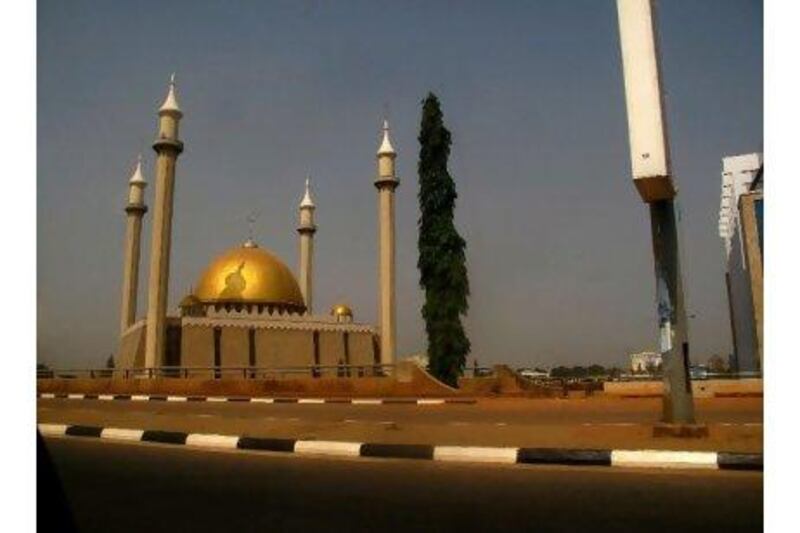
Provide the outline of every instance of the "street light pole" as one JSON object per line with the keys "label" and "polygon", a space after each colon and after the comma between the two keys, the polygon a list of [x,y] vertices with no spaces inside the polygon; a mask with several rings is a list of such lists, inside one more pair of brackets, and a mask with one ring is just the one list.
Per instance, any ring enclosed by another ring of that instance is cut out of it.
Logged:
{"label": "street light pole", "polygon": [[707,428],[695,424],[693,397],[689,373],[689,346],[679,256],[679,244],[674,202],[677,192],[672,176],[666,120],[662,93],[654,0],[617,0],[617,6],[624,77],[633,181],[643,201],[649,205],[655,270],[659,337],[659,350],[662,356],[664,387],[661,423],[654,428],[655,435],[696,436],[707,434]]}

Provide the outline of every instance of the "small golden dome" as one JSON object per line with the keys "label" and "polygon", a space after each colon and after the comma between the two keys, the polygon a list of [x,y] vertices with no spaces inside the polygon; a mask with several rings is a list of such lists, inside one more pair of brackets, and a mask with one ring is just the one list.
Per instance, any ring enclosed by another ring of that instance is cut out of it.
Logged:
{"label": "small golden dome", "polygon": [[192,307],[196,305],[202,303],[195,295],[190,293],[184,297],[181,301],[179,305],[180,308]]}
{"label": "small golden dome", "polygon": [[194,294],[203,304],[216,303],[238,303],[276,305],[301,312],[305,310],[304,300],[296,280],[287,266],[275,256],[256,245],[249,240],[245,245],[230,249],[212,261],[200,279]]}
{"label": "small golden dome", "polygon": [[353,318],[353,313],[352,309],[348,306],[344,304],[336,304],[331,309],[330,314],[336,317],[346,317]]}

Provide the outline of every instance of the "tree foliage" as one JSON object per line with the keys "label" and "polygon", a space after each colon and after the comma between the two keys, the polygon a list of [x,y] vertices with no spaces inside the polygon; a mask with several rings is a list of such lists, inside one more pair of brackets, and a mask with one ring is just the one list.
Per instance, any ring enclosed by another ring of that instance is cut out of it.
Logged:
{"label": "tree foliage", "polygon": [[439,379],[453,386],[457,385],[458,376],[462,374],[470,346],[460,318],[467,313],[469,290],[465,253],[466,243],[454,226],[454,212],[457,195],[455,184],[448,170],[447,166],[451,143],[451,134],[444,125],[439,99],[430,92],[423,102],[421,125],[419,136],[420,150],[418,166],[420,215],[418,240],[420,285],[425,292],[425,300],[422,310],[428,341],[428,351],[431,372]]}

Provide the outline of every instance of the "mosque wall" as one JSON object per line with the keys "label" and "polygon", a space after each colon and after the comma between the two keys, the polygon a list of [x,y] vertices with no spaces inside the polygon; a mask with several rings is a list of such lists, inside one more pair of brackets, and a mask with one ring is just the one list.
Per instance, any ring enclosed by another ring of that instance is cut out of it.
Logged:
{"label": "mosque wall", "polygon": [[256,365],[260,367],[275,367],[308,366],[313,365],[314,359],[313,332],[309,330],[258,329],[255,336],[256,352]]}
{"label": "mosque wall", "polygon": [[350,365],[370,365],[374,364],[373,334],[365,332],[350,332],[348,341],[349,347]]}
{"label": "mosque wall", "polygon": [[[345,360],[344,337],[343,333],[338,331],[321,331],[319,334],[319,351],[320,357],[319,364],[322,366],[330,366],[334,367],[339,364],[344,364]],[[329,369],[324,371],[320,374],[324,376],[336,375],[336,369]]]}
{"label": "mosque wall", "polygon": [[248,338],[249,330],[245,328],[233,327],[223,327],[221,337],[221,366],[238,367],[245,367],[249,366],[249,340]]}
{"label": "mosque wall", "polygon": [[[214,331],[212,327],[183,327],[181,339],[181,365],[187,367],[210,367],[214,365]],[[208,372],[195,371],[189,374],[196,376],[208,377]]]}

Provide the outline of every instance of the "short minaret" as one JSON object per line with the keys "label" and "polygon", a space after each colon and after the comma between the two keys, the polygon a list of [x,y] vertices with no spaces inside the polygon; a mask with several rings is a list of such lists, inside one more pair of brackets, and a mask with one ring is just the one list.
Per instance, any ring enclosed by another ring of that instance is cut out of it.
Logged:
{"label": "short minaret", "polygon": [[154,209],[152,227],[148,296],[147,328],[145,346],[145,367],[149,368],[163,366],[165,350],[166,314],[167,305],[174,187],[176,161],[183,148],[183,144],[179,139],[179,122],[183,114],[177,102],[175,87],[175,78],[174,73],[171,78],[167,97],[158,112],[159,120],[159,133],[153,147],[157,154],[156,167]]}
{"label": "short minaret", "polygon": [[395,360],[396,345],[395,280],[395,236],[394,191],[400,183],[395,174],[395,165],[396,153],[390,141],[388,121],[384,120],[382,141],[377,153],[378,175],[374,182],[378,192],[379,236],[379,306],[380,356],[382,364],[392,364]]}
{"label": "short minaret", "polygon": [[299,225],[297,229],[300,237],[300,252],[299,279],[300,289],[305,302],[307,314],[312,314],[313,310],[312,305],[313,248],[313,239],[317,228],[314,222],[314,217],[315,205],[311,197],[310,188],[310,176],[305,183],[305,193],[299,205]]}
{"label": "short minaret", "polygon": [[136,318],[140,255],[141,231],[143,217],[147,210],[144,200],[144,193],[147,183],[142,174],[141,165],[142,159],[140,154],[136,167],[129,181],[128,201],[125,208],[126,216],[126,226],[122,288],[120,330],[121,336],[134,323]]}

